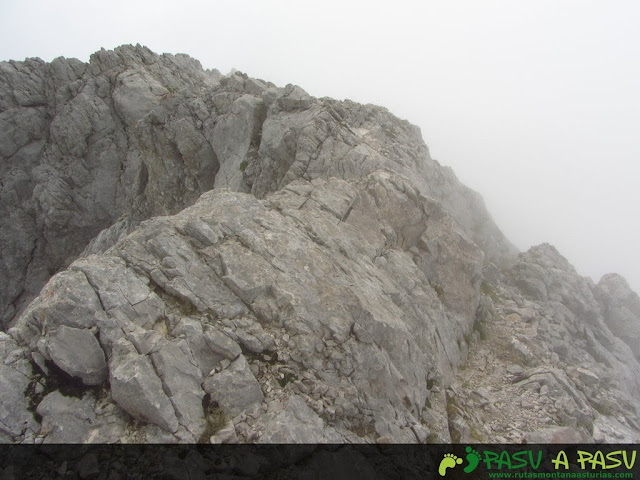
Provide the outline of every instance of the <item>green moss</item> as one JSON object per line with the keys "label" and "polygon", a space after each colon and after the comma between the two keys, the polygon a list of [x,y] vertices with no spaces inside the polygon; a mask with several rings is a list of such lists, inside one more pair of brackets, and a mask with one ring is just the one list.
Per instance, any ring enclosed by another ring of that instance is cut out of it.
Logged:
{"label": "green moss", "polygon": [[482,321],[476,321],[474,325],[474,329],[478,332],[482,341],[486,341],[488,339],[489,335],[488,330],[484,322]]}
{"label": "green moss", "polygon": [[459,409],[454,399],[448,396],[447,397],[447,402],[446,409],[448,418],[449,430],[451,437],[452,443],[459,443],[461,439],[460,434],[454,427],[452,422],[454,417],[459,416]]}
{"label": "green moss", "polygon": [[483,281],[481,285],[480,290],[481,294],[485,295],[490,297],[493,302],[495,303],[500,299],[499,295],[495,289],[492,285],[485,281]]}
{"label": "green moss", "polygon": [[45,396],[54,391],[59,391],[62,395],[67,397],[82,398],[86,393],[92,392],[98,397],[100,390],[106,388],[105,384],[96,386],[88,386],[84,384],[80,378],[74,377],[68,374],[61,369],[52,361],[46,360],[45,365],[47,371],[46,375],[35,362],[31,361],[32,368],[35,374],[23,393],[28,400],[28,409],[33,415],[36,420],[40,422],[41,418],[37,411],[38,406]]}
{"label": "green moss", "polygon": [[450,417],[457,414],[458,407],[457,406],[455,401],[451,396],[447,396],[446,403],[446,410],[449,417]]}
{"label": "green moss", "polygon": [[366,422],[366,420],[362,422],[362,423],[351,429],[354,434],[361,438],[365,438],[373,439],[377,437],[377,432],[374,425],[373,421]]}
{"label": "green moss", "polygon": [[197,442],[203,444],[208,444],[210,441],[210,437],[214,435],[226,425],[229,419],[223,410],[216,401],[212,400],[210,394],[206,394],[204,397],[202,402],[205,416],[206,426],[204,431]]}
{"label": "green moss", "polygon": [[615,413],[614,409],[609,405],[607,404],[597,402],[593,402],[592,405],[596,411],[597,411],[602,415],[609,416],[613,416]]}
{"label": "green moss", "polygon": [[239,166],[239,170],[242,172],[244,172],[246,169],[248,165],[248,161],[247,160],[243,160],[240,164]]}
{"label": "green moss", "polygon": [[486,438],[485,437],[475,426],[470,426],[471,432],[471,440],[477,443],[482,443],[486,442]]}

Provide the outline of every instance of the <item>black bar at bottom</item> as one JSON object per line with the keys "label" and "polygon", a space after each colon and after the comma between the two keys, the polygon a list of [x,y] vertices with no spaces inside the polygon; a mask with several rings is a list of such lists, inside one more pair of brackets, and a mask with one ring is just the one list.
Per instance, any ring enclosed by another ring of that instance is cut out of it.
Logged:
{"label": "black bar at bottom", "polygon": [[455,479],[526,478],[633,478],[640,480],[640,445],[544,445],[457,444],[451,445],[44,445],[35,446],[15,445],[0,445],[0,480],[36,479],[105,480],[127,479],[198,480],[258,478],[273,479]]}

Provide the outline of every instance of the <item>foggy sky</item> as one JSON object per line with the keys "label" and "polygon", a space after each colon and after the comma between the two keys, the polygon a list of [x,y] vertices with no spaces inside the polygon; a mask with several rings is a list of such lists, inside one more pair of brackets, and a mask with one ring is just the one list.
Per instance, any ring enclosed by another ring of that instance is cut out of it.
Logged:
{"label": "foggy sky", "polygon": [[149,1],[121,0],[106,2],[1,0],[0,5],[0,61],[37,56],[48,61],[58,56],[75,57],[86,61],[94,51],[127,43],[146,45],[157,53],[186,53],[200,60],[205,68],[216,68],[225,74],[233,68],[279,85],[298,84],[311,94],[378,104],[419,126],[434,158],[453,169],[463,182],[481,194],[499,227],[522,251],[541,242],[553,243],[575,266],[579,273],[598,281],[602,274],[614,271],[624,275],[635,290],[640,291],[639,211],[640,197],[640,3],[636,0],[575,0],[499,1],[495,0],[349,1],[298,2],[281,0]]}

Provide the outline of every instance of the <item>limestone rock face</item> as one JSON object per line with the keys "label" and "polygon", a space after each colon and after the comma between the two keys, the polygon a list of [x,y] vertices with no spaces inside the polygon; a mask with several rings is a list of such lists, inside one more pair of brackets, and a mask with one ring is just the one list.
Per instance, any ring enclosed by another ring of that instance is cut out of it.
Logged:
{"label": "limestone rock face", "polygon": [[603,313],[605,321],[612,333],[623,340],[632,350],[637,359],[640,359],[640,297],[630,289],[625,279],[615,273],[603,276],[597,285],[594,293],[604,308]]}
{"label": "limestone rock face", "polygon": [[[91,306],[103,353],[109,360],[109,381],[113,403],[136,419],[158,426],[186,441],[197,440],[207,427],[201,404],[206,393],[228,415],[238,418],[264,404],[297,404],[294,415],[271,409],[251,422],[247,416],[243,438],[270,441],[311,441],[314,433],[331,427],[331,442],[357,438],[353,431],[366,432],[369,439],[391,433],[406,441],[417,441],[412,428],[419,423],[432,395],[430,386],[464,361],[465,337],[472,330],[484,254],[456,231],[450,218],[437,203],[413,190],[408,179],[388,171],[377,171],[359,180],[297,180],[261,201],[246,193],[213,190],[203,195],[197,203],[173,217],[157,217],[146,222],[104,254],[79,259],[50,282],[65,290],[65,283],[91,286],[96,294],[76,297],[78,312]],[[35,351],[43,350],[66,372],[84,380],[85,372],[70,367],[57,353],[62,340],[87,331],[61,324],[54,332],[45,325],[68,321],[58,311],[68,306],[51,300],[47,288],[25,311],[10,332]],[[86,339],[77,348],[88,359],[103,355]],[[317,426],[303,434],[293,427],[298,420]],[[446,269],[436,257],[446,250],[452,269]],[[290,424],[283,430],[273,429],[284,421]]]}
{"label": "limestone rock face", "polygon": [[103,351],[94,335],[88,330],[73,328],[62,325],[50,338],[48,346],[48,353],[54,363],[71,376],[80,378],[85,385],[101,385],[107,378],[107,368]]}
{"label": "limestone rock face", "polygon": [[416,187],[424,194],[437,198],[464,232],[487,252],[493,261],[504,261],[516,252],[493,224],[478,195],[461,185],[449,169],[443,168],[431,159],[417,128],[397,119],[382,108],[312,98],[297,86],[279,87],[238,73],[225,78],[216,71],[204,71],[198,62],[184,55],[158,55],[143,47],[124,46],[112,51],[101,51],[92,55],[88,64],[72,59],[59,58],[49,64],[38,59],[0,63],[0,174],[2,178],[0,224],[3,259],[0,263],[0,319],[6,328],[55,272],[67,267],[80,253],[101,253],[127,234],[142,220],[158,215],[173,214],[196,201],[200,194],[215,187],[251,193],[261,198],[294,180],[333,177],[354,180],[385,166],[416,180]]}
{"label": "limestone rock face", "polygon": [[605,276],[598,285],[583,277],[552,247],[544,244],[519,255],[493,222],[479,197],[431,158],[418,129],[380,107],[313,98],[297,86],[278,87],[239,73],[223,76],[184,55],[158,55],[140,46],[95,53],[88,64],[68,59],[0,63],[0,175],[2,179],[0,307],[5,333],[0,331],[0,442],[340,442],[513,441],[527,439],[579,438],[583,441],[639,441],[640,379],[638,352],[640,301],[619,276]]}
{"label": "limestone rock face", "polygon": [[[112,242],[130,226],[153,213],[179,210],[196,199],[201,192],[211,187],[219,165],[207,141],[191,122],[184,119],[185,113],[168,116],[176,108],[174,94],[181,97],[180,103],[186,105],[203,89],[217,86],[218,72],[204,72],[199,63],[185,56],[158,56],[144,47],[129,47],[95,53],[88,64],[72,59],[59,58],[48,64],[36,58],[23,62],[0,62],[0,174],[2,178],[0,225],[3,259],[0,263],[0,316],[5,326],[39,291],[53,273],[69,265],[101,231],[116,224],[118,231],[102,235],[100,244]],[[151,113],[164,120],[156,125],[161,138],[151,143],[149,135],[156,134],[137,122]],[[159,157],[150,165],[144,162],[150,155],[170,153],[163,161]]]}
{"label": "limestone rock face", "polygon": [[0,365],[0,381],[2,385],[0,392],[0,443],[9,443],[24,438],[32,439],[39,428],[29,409],[29,399],[25,394],[28,390],[34,372],[26,351],[20,347],[7,333],[0,332],[0,357],[4,361]]}
{"label": "limestone rock face", "polygon": [[[477,322],[477,343],[470,348],[466,369],[459,371],[455,383],[448,390],[451,409],[476,440],[508,442],[636,442],[640,440],[639,418],[640,368],[627,335],[630,330],[613,328],[611,319],[613,308],[633,308],[635,295],[618,275],[606,275],[596,287],[590,279],[582,278],[556,249],[546,244],[531,248],[507,271],[499,283],[483,283]],[[466,429],[458,427],[451,437],[460,440]],[[629,326],[638,324],[630,321]]]}
{"label": "limestone rock face", "polygon": [[111,393],[115,403],[136,419],[155,424],[171,432],[175,432],[178,428],[178,422],[171,403],[163,390],[163,385],[156,373],[149,357],[132,354],[125,357],[114,356],[110,376]]}

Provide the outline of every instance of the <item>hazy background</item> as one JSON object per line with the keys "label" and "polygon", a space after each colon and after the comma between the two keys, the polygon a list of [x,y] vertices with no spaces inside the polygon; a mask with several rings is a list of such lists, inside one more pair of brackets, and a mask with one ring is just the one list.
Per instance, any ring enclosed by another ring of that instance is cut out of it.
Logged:
{"label": "hazy background", "polygon": [[288,82],[300,85],[311,94],[378,104],[419,126],[434,158],[452,167],[462,181],[482,194],[500,229],[522,250],[543,242],[553,243],[582,273],[598,281],[601,275],[614,270],[624,275],[636,291],[640,291],[639,215],[640,195],[640,4],[639,0],[538,0],[348,1],[299,2],[280,0],[171,1],[102,1],[0,0],[0,59],[76,57],[86,61],[91,53],[103,47],[110,49],[125,43],[140,43],[159,53],[186,53],[200,60],[205,68],[216,68],[225,73],[234,68],[284,87]]}

